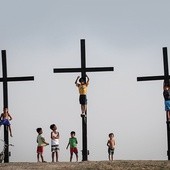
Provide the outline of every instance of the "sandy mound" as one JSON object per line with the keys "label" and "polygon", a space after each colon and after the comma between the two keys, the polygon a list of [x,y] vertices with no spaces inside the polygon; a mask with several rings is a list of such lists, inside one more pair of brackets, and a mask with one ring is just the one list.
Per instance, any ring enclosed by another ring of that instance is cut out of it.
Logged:
{"label": "sandy mound", "polygon": [[79,162],[75,162],[71,163],[67,162],[51,163],[21,163],[23,162],[17,163],[6,163],[0,164],[0,169],[7,170],[22,170],[27,169],[35,170],[39,169],[54,170],[170,170],[170,161],[126,161],[119,161],[117,160],[112,162],[106,161],[95,161]]}

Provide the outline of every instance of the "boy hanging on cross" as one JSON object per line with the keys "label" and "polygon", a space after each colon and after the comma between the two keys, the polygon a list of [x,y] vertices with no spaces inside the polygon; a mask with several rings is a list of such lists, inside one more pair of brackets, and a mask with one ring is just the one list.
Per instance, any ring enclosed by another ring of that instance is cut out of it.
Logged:
{"label": "boy hanging on cross", "polygon": [[9,112],[8,113],[8,108],[4,108],[3,112],[0,116],[0,128],[2,125],[7,126],[7,127],[9,130],[11,138],[13,136],[12,133],[10,121],[12,120],[12,118]]}
{"label": "boy hanging on cross", "polygon": [[[87,95],[86,97],[87,92],[87,88],[89,84],[89,78],[86,74],[87,79],[87,83],[83,77],[80,78],[80,76],[78,76],[75,82],[76,86],[78,87],[80,96],[79,97],[79,101],[81,105],[81,112],[82,112],[81,116],[85,116],[86,115],[87,105]],[[78,79],[79,81],[81,83],[78,83]]]}
{"label": "boy hanging on cross", "polygon": [[165,107],[165,110],[167,114],[168,121],[170,122],[170,85],[164,82],[164,89],[163,94],[165,102],[164,100]]}

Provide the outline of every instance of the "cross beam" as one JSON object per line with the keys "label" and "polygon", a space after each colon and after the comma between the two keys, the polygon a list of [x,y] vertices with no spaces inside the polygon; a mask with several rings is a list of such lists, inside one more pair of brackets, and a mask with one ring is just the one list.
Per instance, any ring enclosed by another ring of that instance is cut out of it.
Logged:
{"label": "cross beam", "polygon": [[[168,60],[167,47],[164,47],[162,48],[163,52],[163,59],[164,71],[164,75],[158,76],[153,76],[141,77],[137,77],[137,81],[145,81],[160,80],[164,80],[164,83],[169,85],[169,80],[170,78],[168,66]],[[167,126],[167,134],[168,150],[167,152],[168,160],[170,160],[170,123],[168,121],[168,117],[166,116],[167,118],[167,122],[166,120]]]}
{"label": "cross beam", "polygon": [[[34,80],[34,77],[33,76],[25,77],[7,77],[7,69],[6,54],[6,50],[2,50],[1,52],[2,56],[2,78],[0,78],[0,82],[4,83],[3,84],[3,102],[4,102],[3,104],[4,108],[8,108],[8,82],[11,81],[27,81]],[[4,162],[8,163],[9,161],[9,146],[8,148],[9,142],[8,128],[5,124],[4,127],[4,140],[6,145],[7,143],[7,146],[5,150],[5,155]]]}
{"label": "cross beam", "polygon": [[[53,69],[53,72],[56,73],[70,73],[81,72],[81,77],[85,79],[83,80],[86,80],[86,72],[93,72],[110,71],[114,71],[114,68],[112,67],[86,67],[86,61],[85,44],[85,39],[81,39],[80,41],[81,45],[81,68],[57,68]],[[87,116],[83,116],[82,117],[82,143],[83,147],[82,152],[82,161],[86,161],[88,160],[88,156],[87,141]],[[85,114],[87,115],[87,113]]]}

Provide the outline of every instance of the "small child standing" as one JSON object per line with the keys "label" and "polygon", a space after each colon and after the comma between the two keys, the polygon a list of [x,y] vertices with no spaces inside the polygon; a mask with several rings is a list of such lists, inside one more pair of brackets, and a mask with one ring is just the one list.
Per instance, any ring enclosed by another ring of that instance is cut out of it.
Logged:
{"label": "small child standing", "polygon": [[72,162],[73,154],[74,152],[76,156],[76,160],[78,163],[78,154],[77,143],[78,145],[77,138],[75,136],[75,132],[73,131],[70,133],[71,137],[70,139],[69,137],[69,141],[67,147],[66,148],[67,150],[70,144],[70,162]]}
{"label": "small child standing", "polygon": [[44,137],[42,136],[43,130],[42,132],[42,128],[37,128],[36,130],[38,134],[37,139],[38,146],[37,147],[37,162],[40,162],[40,156],[43,163],[44,162],[45,162],[47,161],[44,161],[43,152],[44,145],[45,146],[50,144],[46,142]]}
{"label": "small child standing", "polygon": [[0,126],[2,126],[3,125],[8,127],[9,129],[10,135],[12,138],[12,133],[10,121],[12,120],[12,118],[9,112],[8,113],[8,108],[4,108],[3,112],[0,117]]}
{"label": "small child standing", "polygon": [[52,158],[52,162],[54,162],[54,158],[56,154],[56,162],[58,162],[58,157],[59,143],[59,131],[58,133],[57,128],[55,124],[52,124],[50,127],[51,131],[52,129],[51,136],[51,146]]}
{"label": "small child standing", "polygon": [[115,143],[114,134],[112,133],[109,134],[109,139],[107,143],[108,149],[108,156],[109,160],[112,160],[113,162],[113,158],[115,147]]}

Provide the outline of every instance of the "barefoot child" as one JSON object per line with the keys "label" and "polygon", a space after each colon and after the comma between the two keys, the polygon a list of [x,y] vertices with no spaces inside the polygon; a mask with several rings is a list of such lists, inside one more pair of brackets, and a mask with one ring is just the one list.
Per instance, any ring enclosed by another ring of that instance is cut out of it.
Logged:
{"label": "barefoot child", "polygon": [[45,163],[43,155],[43,150],[44,146],[48,145],[50,144],[46,142],[44,137],[42,136],[43,130],[42,132],[42,128],[37,128],[36,130],[38,134],[37,139],[38,146],[37,147],[37,162],[40,162],[40,156],[43,163],[44,161]]}
{"label": "barefoot child", "polygon": [[51,146],[52,158],[52,162],[54,162],[54,158],[56,155],[56,162],[58,162],[58,157],[59,143],[59,131],[58,133],[57,128],[55,124],[52,124],[50,127],[51,131],[52,129],[51,136]]}
{"label": "barefoot child", "polygon": [[[86,97],[87,92],[87,88],[89,84],[89,78],[86,74],[87,80],[86,84],[84,78],[81,77],[80,79],[80,76],[78,76],[75,82],[76,86],[78,87],[80,96],[79,97],[79,101],[81,105],[81,110],[82,114],[80,115],[84,115],[86,114],[87,106],[87,95]],[[80,83],[78,83],[78,78],[79,80]]]}
{"label": "barefoot child", "polygon": [[115,143],[114,134],[112,133],[109,134],[109,139],[107,143],[108,149],[108,156],[109,160],[113,160],[114,151],[115,147]]}
{"label": "barefoot child", "polygon": [[70,133],[71,137],[70,139],[69,137],[69,141],[67,147],[66,148],[67,150],[70,144],[70,162],[72,162],[73,154],[74,152],[76,156],[76,160],[78,163],[78,152],[77,145],[78,141],[77,143],[77,138],[75,136],[75,132],[73,131]]}
{"label": "barefoot child", "polygon": [[4,108],[4,110],[0,117],[0,126],[4,125],[8,127],[10,134],[11,138],[12,137],[12,133],[10,121],[12,120],[12,118],[9,112],[8,113],[8,108]]}

